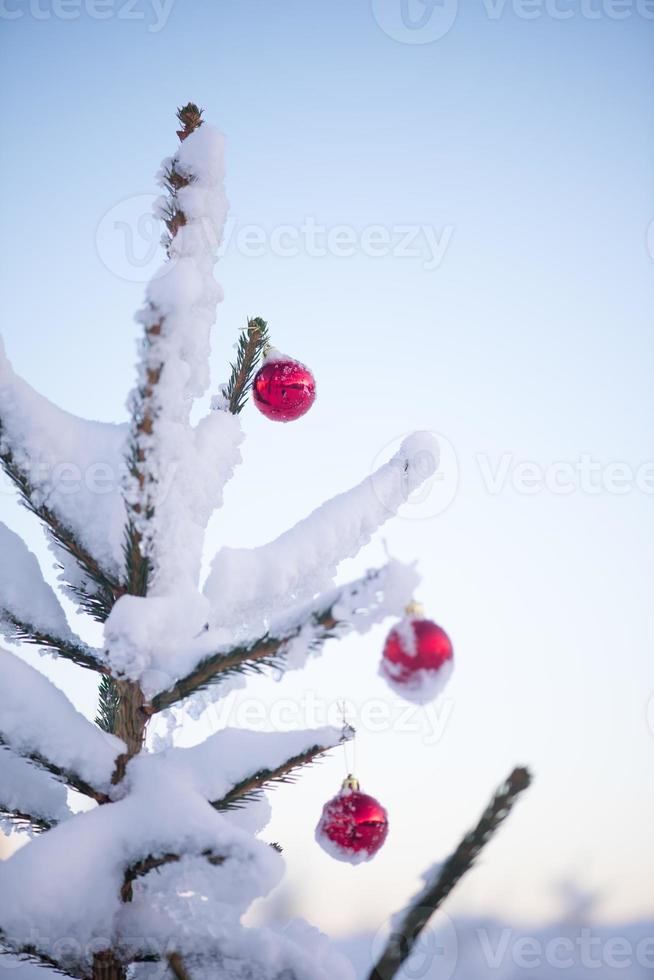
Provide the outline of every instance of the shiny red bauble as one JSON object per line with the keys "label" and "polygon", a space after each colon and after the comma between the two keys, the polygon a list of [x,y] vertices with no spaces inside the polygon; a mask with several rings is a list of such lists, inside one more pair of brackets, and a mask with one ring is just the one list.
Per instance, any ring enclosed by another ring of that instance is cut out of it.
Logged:
{"label": "shiny red bauble", "polygon": [[447,633],[436,623],[423,617],[420,613],[410,613],[391,631],[386,640],[380,672],[394,689],[410,700],[422,703],[432,700],[439,694],[451,674],[453,663],[453,647]]}
{"label": "shiny red bauble", "polygon": [[274,352],[266,357],[262,366],[255,376],[252,389],[254,402],[256,406],[263,415],[272,420],[286,422],[298,419],[310,409],[315,399],[315,381],[309,369],[301,363]]}
{"label": "shiny red bauble", "polygon": [[376,799],[360,791],[358,781],[351,775],[344,782],[338,795],[325,804],[315,833],[316,839],[322,848],[334,858],[354,864],[369,860],[376,854],[385,842],[388,831],[388,820],[386,811]]}

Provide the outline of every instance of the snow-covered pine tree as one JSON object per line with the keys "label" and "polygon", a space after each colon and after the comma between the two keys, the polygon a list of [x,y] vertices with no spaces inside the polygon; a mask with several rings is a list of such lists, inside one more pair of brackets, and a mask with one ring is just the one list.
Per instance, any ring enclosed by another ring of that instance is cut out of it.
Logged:
{"label": "snow-covered pine tree", "polygon": [[[27,508],[42,522],[59,565],[61,589],[104,628],[102,645],[93,649],[71,630],[60,602],[22,539],[0,523],[0,622],[4,636],[98,673],[100,705],[96,725],[76,711],[65,695],[23,657],[0,650],[0,814],[13,826],[32,833],[33,840],[0,865],[0,951],[67,975],[98,980],[123,980],[128,975],[265,980],[351,980],[352,968],[315,929],[297,923],[280,933],[240,923],[249,905],[279,882],[283,861],[278,848],[258,838],[268,812],[256,799],[272,781],[283,779],[352,735],[350,729],[261,733],[225,728],[193,748],[152,746],[147,727],[157,714],[245,681],[248,671],[297,669],[328,640],[402,614],[418,583],[414,568],[394,561],[345,586],[333,586],[337,565],[360,549],[429,473],[424,458],[438,466],[437,447],[427,434],[406,439],[395,458],[358,486],[328,502],[270,544],[254,549],[221,549],[202,588],[200,567],[205,527],[239,461],[240,414],[268,339],[265,321],[252,319],[240,339],[231,378],[212,400],[211,409],[196,425],[189,418],[194,401],[207,392],[210,331],[221,292],[211,275],[228,206],[223,191],[223,138],[191,103],[178,111],[180,148],[163,164],[158,212],[166,227],[167,263],[147,289],[137,385],[129,400],[130,425],[103,424],[78,418],[54,406],[14,373],[0,343],[0,457]],[[429,874],[370,977],[391,980],[430,916],[472,862],[530,778],[517,768],[452,857]],[[100,460],[122,478],[99,494],[83,480],[73,495],[62,489],[59,468],[64,461],[89,474]]]}

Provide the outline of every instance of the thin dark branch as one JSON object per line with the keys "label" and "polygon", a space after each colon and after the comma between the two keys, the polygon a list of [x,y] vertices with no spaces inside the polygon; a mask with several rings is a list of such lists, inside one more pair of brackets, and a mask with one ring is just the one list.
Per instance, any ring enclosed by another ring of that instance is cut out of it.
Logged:
{"label": "thin dark branch", "polygon": [[245,406],[254,375],[263,352],[269,341],[266,321],[258,317],[248,320],[247,328],[239,335],[236,363],[231,365],[232,372],[225,393],[229,403],[229,411],[233,414],[239,414]]}
{"label": "thin dark branch", "polygon": [[[255,799],[269,784],[277,782],[284,783],[293,782],[295,771],[318,760],[331,750],[331,746],[324,746],[316,745],[304,752],[289,759],[275,769],[262,769],[243,780],[232,788],[224,797],[210,803],[217,810],[224,810],[238,808]],[[354,730],[349,727],[344,730],[342,741],[348,740],[354,734]]]}
{"label": "thin dark branch", "polygon": [[18,755],[30,762],[37,767],[47,772],[72,789],[85,795],[99,803],[109,803],[109,797],[95,789],[74,772],[58,766],[37,752],[25,752],[15,747],[0,734],[0,745],[10,748]]}
{"label": "thin dark branch", "polygon": [[[102,569],[99,563],[80,543],[71,529],[44,503],[37,503],[35,489],[32,485],[28,476],[17,463],[10,449],[3,442],[3,447],[0,451],[0,465],[18,489],[25,507],[45,524],[56,542],[73,557],[96,588],[91,592],[68,583],[85,610],[102,622],[106,619],[120,591],[118,583]],[[3,436],[3,428],[0,420],[0,442]]]}
{"label": "thin dark branch", "polygon": [[[172,863],[176,863],[181,859],[182,855],[174,853],[166,853],[159,855],[150,855],[128,867],[125,872],[123,884],[121,890],[121,901],[131,902],[133,894],[133,882],[137,879],[146,875],[155,870]],[[217,866],[225,862],[225,856],[215,855],[211,850],[204,850],[201,855],[212,865]]]}
{"label": "thin dark branch", "polygon": [[22,622],[10,612],[6,610],[0,610],[0,619],[11,626],[11,637],[16,640],[45,648],[57,655],[87,669],[93,670],[99,673],[108,675],[110,671],[109,667],[96,658],[92,651],[85,645],[81,643],[72,643],[54,635],[47,633],[28,623]]}
{"label": "thin dark branch", "polygon": [[274,667],[283,665],[284,649],[285,645],[298,636],[309,622],[318,629],[314,643],[321,643],[333,635],[333,631],[339,624],[332,614],[331,608],[321,613],[312,613],[310,619],[303,623],[290,629],[282,636],[272,636],[268,634],[251,644],[237,647],[226,653],[215,654],[203,659],[193,671],[170,688],[153,697],[150,706],[151,713],[156,713],[211,685],[224,679],[231,674],[252,671],[260,672],[267,667]]}
{"label": "thin dark branch", "polygon": [[57,821],[44,818],[25,813],[17,809],[9,809],[0,804],[0,817],[12,822],[16,830],[21,831],[28,830],[34,832],[44,832],[56,825]]}
{"label": "thin dark branch", "polygon": [[167,955],[167,960],[171,970],[177,980],[191,980],[190,974],[189,974],[179,953],[173,952]]}
{"label": "thin dark branch", "polygon": [[32,945],[13,946],[4,936],[0,930],[0,955],[8,955],[13,956],[23,961],[52,970],[64,976],[76,978],[83,978],[87,975],[83,972],[70,972],[69,969],[64,969],[59,962],[41,951]]}
{"label": "thin dark branch", "polygon": [[392,980],[411,953],[414,945],[430,919],[458,882],[473,865],[481,851],[508,815],[520,794],[530,785],[531,775],[527,769],[521,767],[513,770],[504,784],[499,787],[475,828],[466,835],[451,856],[447,859],[438,872],[406,910],[402,919],[391,935],[384,951],[369,976],[368,980]]}

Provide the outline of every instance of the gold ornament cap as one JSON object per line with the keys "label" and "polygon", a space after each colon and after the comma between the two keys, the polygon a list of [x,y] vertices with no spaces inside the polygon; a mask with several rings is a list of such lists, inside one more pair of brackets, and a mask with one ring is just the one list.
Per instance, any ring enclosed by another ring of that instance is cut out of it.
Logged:
{"label": "gold ornament cap", "polygon": [[413,600],[406,606],[405,611],[406,615],[411,617],[418,618],[424,618],[425,612],[424,606],[420,603]]}
{"label": "gold ornament cap", "polygon": [[348,774],[348,775],[343,782],[341,787],[341,791],[359,791],[360,785],[358,780],[353,774]]}

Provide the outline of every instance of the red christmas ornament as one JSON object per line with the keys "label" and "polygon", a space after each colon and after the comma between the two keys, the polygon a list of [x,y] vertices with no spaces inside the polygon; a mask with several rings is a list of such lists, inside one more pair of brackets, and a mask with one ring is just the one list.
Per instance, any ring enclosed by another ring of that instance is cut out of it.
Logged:
{"label": "red christmas ornament", "polygon": [[441,691],[450,677],[453,665],[453,647],[448,635],[440,626],[424,617],[422,607],[412,602],[407,609],[407,616],[392,629],[386,640],[380,672],[390,685],[407,700],[423,703],[433,700]]}
{"label": "red christmas ornament", "polygon": [[387,812],[376,799],[360,791],[358,780],[350,775],[343,783],[339,794],[325,804],[315,834],[316,840],[324,850],[334,858],[354,864],[370,860],[384,844],[388,830]]}
{"label": "red christmas ornament", "polygon": [[311,372],[306,366],[272,350],[266,357],[262,366],[255,376],[252,391],[255,405],[263,415],[272,420],[287,422],[299,418],[309,410],[315,399],[315,381]]}

